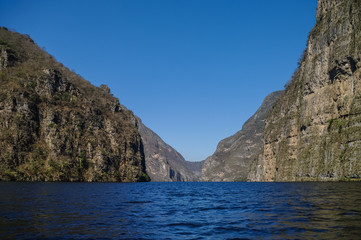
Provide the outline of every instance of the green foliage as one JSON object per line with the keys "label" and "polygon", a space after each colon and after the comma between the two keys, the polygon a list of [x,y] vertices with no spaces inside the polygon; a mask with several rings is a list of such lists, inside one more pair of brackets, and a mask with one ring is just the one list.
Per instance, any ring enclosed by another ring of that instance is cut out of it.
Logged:
{"label": "green foliage", "polygon": [[68,155],[72,155],[73,153],[73,151],[71,150],[66,150],[66,154]]}
{"label": "green foliage", "polygon": [[30,93],[32,94],[29,94],[29,99],[35,102],[41,101],[40,100],[40,99],[38,95],[34,93]]}
{"label": "green foliage", "polygon": [[139,179],[140,182],[149,182],[150,181],[150,177],[148,176],[149,175],[144,172],[142,172],[141,177]]}
{"label": "green foliage", "polygon": [[86,155],[84,151],[83,151],[79,152],[79,153],[77,157],[79,162],[79,170],[82,171],[84,167],[85,169],[86,165]]}
{"label": "green foliage", "polygon": [[85,153],[86,152],[83,151],[79,152],[78,157],[79,159],[84,160],[85,160]]}
{"label": "green foliage", "polygon": [[15,171],[12,169],[5,169],[4,172],[4,174],[8,176],[11,180],[14,180],[17,174],[16,171]]}
{"label": "green foliage", "polygon": [[247,182],[247,178],[237,178],[233,180],[235,181],[233,182]]}
{"label": "green foliage", "polygon": [[70,102],[72,97],[71,93],[67,92],[58,92],[54,95],[54,99],[58,101],[61,101]]}
{"label": "green foliage", "polygon": [[17,68],[15,72],[15,76],[21,78],[26,78],[27,74],[26,76],[26,71],[22,68]]}
{"label": "green foliage", "polygon": [[329,119],[326,121],[330,124],[328,125],[331,125],[335,119],[331,118],[333,119]]}
{"label": "green foliage", "polygon": [[331,118],[333,119],[328,119],[327,121],[329,124],[327,129],[328,129],[329,132],[331,130],[333,126],[336,126],[338,130],[339,134],[341,132],[342,128],[342,122],[340,120],[336,119],[335,119]]}
{"label": "green foliage", "polygon": [[57,124],[52,121],[50,121],[50,124],[49,122],[48,127],[53,128],[57,128]]}
{"label": "green foliage", "polygon": [[35,89],[37,85],[38,84],[34,81],[29,81],[26,85],[26,87],[33,89]]}
{"label": "green foliage", "polygon": [[8,72],[4,70],[5,71],[1,71],[0,74],[0,82],[6,82],[8,79]]}

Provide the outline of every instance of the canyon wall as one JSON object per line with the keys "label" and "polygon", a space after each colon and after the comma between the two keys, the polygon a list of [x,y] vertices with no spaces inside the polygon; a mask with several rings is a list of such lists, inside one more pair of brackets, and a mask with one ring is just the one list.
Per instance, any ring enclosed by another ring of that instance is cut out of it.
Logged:
{"label": "canyon wall", "polygon": [[360,180],[361,176],[361,33],[361,0],[319,0],[317,9],[316,24],[309,35],[306,49],[299,67],[295,72],[292,81],[280,98],[267,118],[264,134],[264,147],[263,151],[252,164],[251,170],[248,177],[249,181],[325,181],[348,180]]}

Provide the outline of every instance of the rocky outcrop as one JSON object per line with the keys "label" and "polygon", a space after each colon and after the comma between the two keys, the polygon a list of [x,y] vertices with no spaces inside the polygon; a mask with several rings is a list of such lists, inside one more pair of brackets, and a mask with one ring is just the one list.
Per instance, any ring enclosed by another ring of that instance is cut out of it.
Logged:
{"label": "rocky outcrop", "polygon": [[4,68],[5,70],[7,66],[7,62],[8,58],[6,49],[3,47],[1,47],[0,50],[0,71],[4,70]]}
{"label": "rocky outcrop", "polygon": [[263,152],[254,163],[248,179],[254,181],[325,181],[361,179],[361,38],[361,0],[319,0],[317,9],[316,24],[310,33],[305,53],[299,67],[295,73],[292,81],[278,101],[266,121],[265,134],[265,142]]}
{"label": "rocky outcrop", "polygon": [[246,181],[247,179],[250,164],[255,155],[259,153],[263,148],[263,132],[265,123],[263,122],[270,111],[274,103],[282,93],[280,91],[269,94],[265,99],[263,103],[253,116],[246,121],[241,130],[232,136],[220,141],[214,154],[206,159],[203,164],[201,181]]}
{"label": "rocky outcrop", "polygon": [[1,85],[0,94],[0,180],[35,181],[140,181],[146,179],[143,146],[133,113],[120,104],[118,100],[109,93],[109,89],[105,86],[98,88],[92,85],[54,60],[50,55],[40,49],[29,37],[0,28],[0,81]]}
{"label": "rocky outcrop", "polygon": [[184,160],[183,156],[170,146],[163,141],[158,135],[144,125],[138,117],[138,126],[144,145],[145,161],[146,167],[146,171],[152,182],[153,181],[160,181],[164,182],[175,181],[195,181],[199,179],[199,172],[197,175],[197,166],[194,171],[190,170],[188,167],[190,163]]}

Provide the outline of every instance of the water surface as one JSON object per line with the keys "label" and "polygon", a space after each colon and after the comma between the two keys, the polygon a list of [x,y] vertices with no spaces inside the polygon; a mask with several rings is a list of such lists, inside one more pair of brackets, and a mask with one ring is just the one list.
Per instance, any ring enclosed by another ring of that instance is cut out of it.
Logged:
{"label": "water surface", "polygon": [[12,238],[19,239],[167,239],[361,239],[361,183],[356,182],[344,183],[8,183],[0,182],[0,239]]}

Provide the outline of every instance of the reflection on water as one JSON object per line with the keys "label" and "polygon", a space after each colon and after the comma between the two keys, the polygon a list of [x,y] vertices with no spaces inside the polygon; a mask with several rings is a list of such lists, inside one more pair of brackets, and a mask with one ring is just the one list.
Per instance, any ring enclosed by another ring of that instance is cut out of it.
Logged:
{"label": "reflection on water", "polygon": [[91,238],[126,239],[229,239],[233,238],[256,239],[264,238],[283,239],[359,239],[361,235],[361,183],[349,182],[351,183],[132,183],[128,184],[122,183],[0,183],[0,239],[13,238],[19,239],[40,238],[87,239]]}

